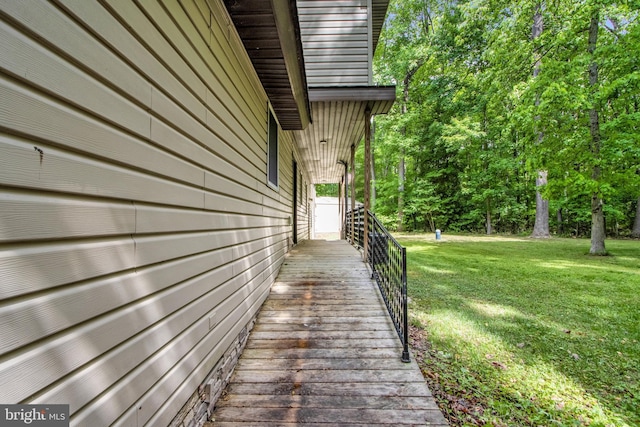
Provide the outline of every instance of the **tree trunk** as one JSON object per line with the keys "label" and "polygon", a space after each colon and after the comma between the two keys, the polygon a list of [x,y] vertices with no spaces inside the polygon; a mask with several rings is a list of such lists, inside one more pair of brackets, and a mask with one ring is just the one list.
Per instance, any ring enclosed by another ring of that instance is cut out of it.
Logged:
{"label": "tree trunk", "polygon": [[[549,227],[549,201],[543,198],[541,193],[540,188],[547,184],[547,170],[539,170],[536,182],[536,212],[533,232],[531,237],[538,238],[550,238]],[[542,4],[538,2],[533,19],[532,36],[534,40],[541,36],[544,27],[543,23]],[[541,67],[541,54],[537,53],[533,71],[533,77],[535,78],[539,75]],[[542,143],[543,135],[543,131],[538,131],[537,144]],[[538,96],[534,104],[538,106],[540,101]],[[537,122],[541,119],[537,115],[534,120]]]}
{"label": "tree trunk", "polygon": [[404,219],[404,192],[405,170],[405,164],[404,149],[401,148],[400,153],[398,177],[399,184],[398,187],[398,214],[397,231],[402,232],[404,231],[403,223]]}
{"label": "tree trunk", "polygon": [[[397,231],[401,232],[404,231],[403,223],[404,219],[404,205],[405,161],[405,152],[403,147],[401,146],[399,150],[398,181],[398,214]],[[408,112],[409,89],[409,85],[411,77],[410,72],[405,77],[403,84],[403,98],[401,108],[401,114],[404,115]],[[401,136],[406,137],[406,128],[403,127]]]}
{"label": "tree trunk", "polygon": [[430,230],[432,234],[433,233],[435,232],[435,222],[432,214],[430,212],[427,216],[428,220],[429,232]]}
{"label": "tree trunk", "polygon": [[562,235],[564,231],[563,222],[562,208],[561,208],[557,210],[557,220],[558,234],[561,235]]}
{"label": "tree trunk", "polygon": [[376,195],[377,197],[376,188],[375,162],[375,154],[374,156],[375,150],[374,146],[375,140],[375,121],[376,120],[372,119],[371,124],[371,160],[370,158],[371,166],[371,211],[375,213]]}
{"label": "tree trunk", "polygon": [[[399,180],[398,191],[398,222],[397,231],[404,231],[403,225],[404,217],[404,193],[405,185],[404,187],[405,179],[405,152],[404,148],[400,147],[399,152],[399,157],[398,176]],[[409,86],[412,79],[415,74],[424,63],[425,63],[426,59],[422,59],[413,67],[408,70],[403,80],[403,96],[401,108],[401,114],[404,115],[408,112],[409,92]],[[402,136],[406,137],[406,128],[402,128]]]}
{"label": "tree trunk", "polygon": [[492,229],[491,205],[491,203],[489,199],[487,199],[486,204],[486,233],[487,235],[491,235],[493,230]]}
{"label": "tree trunk", "polygon": [[[602,173],[599,161],[601,146],[601,139],[599,121],[598,107],[594,98],[598,83],[598,65],[594,57],[597,44],[597,40],[599,21],[599,10],[595,9],[592,15],[589,30],[588,47],[588,51],[592,56],[592,61],[589,67],[589,82],[591,89],[592,107],[589,111],[589,116],[591,140],[591,149],[594,161],[592,173],[592,179],[599,184]],[[605,232],[604,203],[598,190],[592,192],[591,208],[592,212],[591,243],[590,254],[595,255],[606,255],[605,242],[606,230]]]}
{"label": "tree trunk", "polygon": [[591,242],[590,254],[595,255],[606,255],[605,240],[606,235],[605,230],[605,224],[602,199],[595,192],[592,196],[592,201],[591,205],[592,209]]}
{"label": "tree trunk", "polygon": [[640,238],[640,198],[639,196],[637,203],[636,213],[634,225],[632,231],[632,236],[636,238]]}
{"label": "tree trunk", "polygon": [[[536,190],[536,213],[534,227],[531,237],[538,238],[550,238],[549,227],[549,201],[543,198],[540,192]],[[536,179],[536,188],[539,188],[547,184],[547,171],[540,170]]]}

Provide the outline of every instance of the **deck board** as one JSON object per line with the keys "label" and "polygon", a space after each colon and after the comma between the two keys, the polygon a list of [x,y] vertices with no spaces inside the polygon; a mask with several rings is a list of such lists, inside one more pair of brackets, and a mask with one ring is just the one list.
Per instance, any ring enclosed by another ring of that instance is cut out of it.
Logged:
{"label": "deck board", "polygon": [[308,241],[299,245],[289,254],[262,309],[229,385],[216,405],[211,425],[220,427],[257,425],[264,426],[367,426],[410,425],[447,426],[415,362],[401,363],[402,347],[376,286],[358,252],[343,241]]}

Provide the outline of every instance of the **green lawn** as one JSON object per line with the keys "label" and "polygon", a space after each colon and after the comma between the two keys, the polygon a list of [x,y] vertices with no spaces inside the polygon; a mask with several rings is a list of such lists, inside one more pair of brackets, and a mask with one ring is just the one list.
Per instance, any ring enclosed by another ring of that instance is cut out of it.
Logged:
{"label": "green lawn", "polygon": [[609,241],[605,243],[611,256],[594,258],[588,255],[589,241],[569,239],[536,240],[524,238],[445,236],[438,242],[430,235],[399,235],[399,242],[407,247],[410,321],[416,328],[414,338],[427,337],[415,342],[414,352],[443,410],[456,425],[519,426],[640,426],[640,241]]}

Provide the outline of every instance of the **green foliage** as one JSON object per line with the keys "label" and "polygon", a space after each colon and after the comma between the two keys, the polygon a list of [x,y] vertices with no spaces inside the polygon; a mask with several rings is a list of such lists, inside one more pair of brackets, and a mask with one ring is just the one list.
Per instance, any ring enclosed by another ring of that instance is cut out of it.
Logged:
{"label": "green foliage", "polygon": [[425,330],[430,346],[417,346],[414,351],[434,394],[455,425],[520,426],[606,426],[627,427],[640,425],[640,318],[637,308],[640,303],[638,264],[640,248],[635,241],[610,241],[607,246],[614,256],[596,258],[586,255],[590,242],[580,239],[551,239],[547,240],[470,236],[455,236],[445,233],[437,243],[432,234],[396,236],[407,249],[411,323]]}
{"label": "green foliage", "polygon": [[338,197],[339,193],[339,184],[334,183],[330,184],[315,184],[316,197]]}
{"label": "green foliage", "polygon": [[[397,84],[398,100],[389,115],[377,117],[375,141],[376,212],[391,217],[397,215],[399,190],[399,160],[404,157],[407,177],[404,186],[404,221],[407,229],[515,232],[521,233],[532,227],[535,211],[535,178],[539,169],[548,170],[549,182],[542,194],[550,200],[553,231],[562,234],[589,234],[592,193],[604,199],[608,233],[629,234],[640,189],[640,57],[630,52],[640,52],[640,12],[636,3],[589,0],[543,2],[544,32],[533,40],[531,31],[536,3],[522,0],[477,0],[473,1],[431,0],[392,0],[388,17],[374,61],[374,76],[380,84]],[[594,9],[599,11],[600,23],[597,48],[592,56],[587,49],[588,26]],[[596,151],[591,142],[589,112],[594,106],[600,114],[601,147]],[[590,86],[588,68],[594,61],[599,67],[598,85]],[[540,74],[533,78],[535,60],[540,57]],[[603,172],[594,177],[596,166]],[[552,220],[559,211],[561,221]]]}

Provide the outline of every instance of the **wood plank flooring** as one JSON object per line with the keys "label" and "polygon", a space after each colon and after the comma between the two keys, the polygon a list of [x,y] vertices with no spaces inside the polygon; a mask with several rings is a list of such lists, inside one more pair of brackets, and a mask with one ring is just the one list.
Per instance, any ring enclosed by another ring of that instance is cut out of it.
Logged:
{"label": "wood plank flooring", "polygon": [[211,418],[213,426],[290,426],[302,424],[306,426],[380,426],[387,425],[444,426],[448,425],[435,403],[416,363],[401,363],[402,347],[376,286],[358,252],[346,242],[314,240],[302,243],[292,250],[284,264],[257,321],[227,389],[219,401]]}

